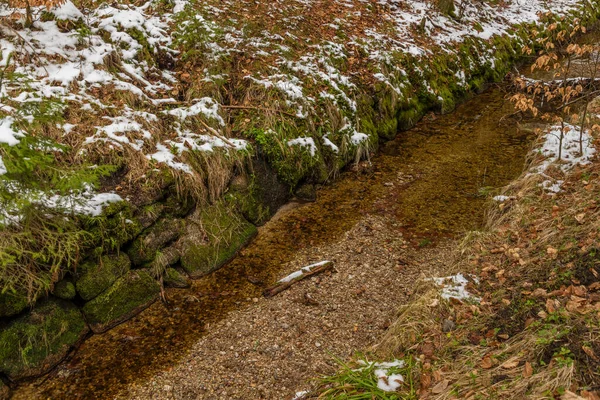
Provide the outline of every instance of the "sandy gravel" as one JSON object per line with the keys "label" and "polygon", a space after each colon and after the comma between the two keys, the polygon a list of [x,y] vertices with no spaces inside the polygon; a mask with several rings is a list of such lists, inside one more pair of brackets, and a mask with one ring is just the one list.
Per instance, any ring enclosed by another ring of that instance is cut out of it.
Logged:
{"label": "sandy gravel", "polygon": [[444,255],[454,244],[447,240],[433,248],[415,249],[405,241],[398,226],[381,217],[366,216],[337,243],[320,248],[312,248],[298,255],[294,261],[286,266],[282,276],[315,262],[326,260],[334,261],[336,271],[307,279],[273,298],[253,299],[254,305],[243,310],[232,312],[221,321],[207,328],[209,333],[198,341],[176,366],[153,377],[153,379],[130,388],[128,393],[123,393],[119,398],[146,399],[291,399],[297,391],[309,389],[313,378],[335,371],[336,367],[333,356],[346,358],[359,349],[366,350],[378,340],[394,317],[399,304],[406,300],[420,274],[429,275],[445,262]]}

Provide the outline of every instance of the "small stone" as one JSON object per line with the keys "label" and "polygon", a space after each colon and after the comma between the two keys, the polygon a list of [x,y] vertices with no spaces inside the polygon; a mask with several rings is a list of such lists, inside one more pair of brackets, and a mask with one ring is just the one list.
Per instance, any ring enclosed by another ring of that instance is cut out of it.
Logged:
{"label": "small stone", "polygon": [[321,347],[321,343],[319,342],[315,342],[316,347]]}
{"label": "small stone", "polygon": [[173,389],[172,388],[170,385],[164,385],[163,390],[169,392]]}
{"label": "small stone", "polygon": [[452,331],[456,328],[456,324],[451,320],[447,319],[445,319],[442,324],[442,331],[446,333]]}
{"label": "small stone", "polygon": [[255,297],[256,298],[252,298],[252,300],[255,304],[256,303],[260,300],[259,299]]}

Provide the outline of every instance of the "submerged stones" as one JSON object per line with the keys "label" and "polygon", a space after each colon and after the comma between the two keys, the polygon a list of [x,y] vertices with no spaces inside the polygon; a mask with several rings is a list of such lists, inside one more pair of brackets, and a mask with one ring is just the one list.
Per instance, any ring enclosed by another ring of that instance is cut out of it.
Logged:
{"label": "submerged stones", "polygon": [[48,370],[60,362],[67,354],[89,331],[81,312],[74,304],[63,300],[55,299],[48,299],[27,313],[11,321],[0,332],[0,371],[13,380],[38,375]]}
{"label": "submerged stones", "polygon": [[124,321],[130,318],[154,302],[157,298],[160,291],[160,284],[146,272],[137,270],[131,270],[124,276],[120,278],[106,291],[83,306],[83,312],[92,330],[96,333],[103,332]]}

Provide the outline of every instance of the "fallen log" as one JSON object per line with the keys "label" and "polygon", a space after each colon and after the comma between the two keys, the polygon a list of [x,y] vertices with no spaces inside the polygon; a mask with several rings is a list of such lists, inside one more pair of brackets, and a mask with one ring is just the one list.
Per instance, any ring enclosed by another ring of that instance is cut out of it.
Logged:
{"label": "fallen log", "polygon": [[263,291],[263,297],[271,297],[287,289],[296,283],[308,277],[313,276],[333,268],[333,262],[329,261],[323,261],[302,268],[285,277],[278,281],[273,285]]}

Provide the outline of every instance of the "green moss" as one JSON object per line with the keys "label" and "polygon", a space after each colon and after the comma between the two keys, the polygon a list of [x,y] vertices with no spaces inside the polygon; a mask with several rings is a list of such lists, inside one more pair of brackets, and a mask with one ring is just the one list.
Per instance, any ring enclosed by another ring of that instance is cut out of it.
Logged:
{"label": "green moss", "polygon": [[173,268],[167,268],[164,275],[163,280],[165,284],[170,287],[179,288],[187,288],[190,286],[189,279],[185,275],[181,273],[177,270]]}
{"label": "green moss", "polygon": [[77,274],[76,285],[77,293],[85,300],[90,300],[97,296],[113,284],[119,278],[129,271],[131,264],[129,257],[125,254],[121,253],[120,254],[104,255],[98,260],[91,260],[83,264]]}
{"label": "green moss", "polygon": [[130,318],[155,301],[160,290],[160,285],[146,271],[132,270],[124,276],[120,278],[108,289],[102,294],[85,304],[83,308],[83,312],[90,326],[94,332],[103,332],[120,323]]}
{"label": "green moss", "polygon": [[88,331],[87,327],[80,311],[71,303],[61,300],[48,300],[26,314],[9,323],[5,328],[0,331],[0,371],[12,379],[22,378],[42,374],[50,369],[59,362],[68,352]]}
{"label": "green moss", "polygon": [[61,299],[68,300],[73,299],[76,295],[76,289],[74,283],[69,280],[63,279],[56,284],[52,292],[53,295]]}
{"label": "green moss", "polygon": [[138,237],[133,242],[127,252],[133,264],[138,266],[146,264],[154,260],[159,250],[175,240],[182,234],[185,226],[185,221],[181,219],[167,218],[163,218],[146,230]]}
{"label": "green moss", "polygon": [[15,315],[21,312],[27,307],[29,303],[26,295],[22,293],[17,293],[8,292],[0,294],[0,317],[7,317]]}
{"label": "green moss", "polygon": [[187,240],[184,244],[183,254],[181,258],[182,268],[193,278],[206,275],[222,266],[234,257],[238,250],[242,248],[257,232],[256,227],[234,212],[224,204],[220,204],[205,209],[202,213],[201,224],[205,231],[208,239],[205,243],[199,243],[194,240]]}

